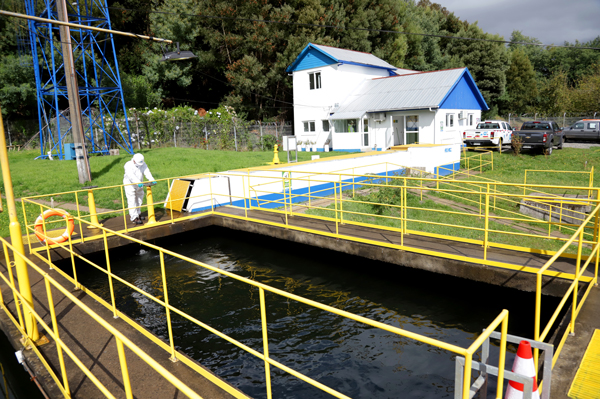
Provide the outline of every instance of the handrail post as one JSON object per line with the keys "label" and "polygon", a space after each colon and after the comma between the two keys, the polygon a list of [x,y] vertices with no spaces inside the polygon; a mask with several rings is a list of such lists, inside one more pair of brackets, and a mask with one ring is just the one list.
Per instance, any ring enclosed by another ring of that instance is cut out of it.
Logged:
{"label": "handrail post", "polygon": [[581,261],[582,253],[582,248],[583,234],[584,228],[581,228],[579,235],[578,242],[578,246],[576,266],[575,281],[573,292],[573,305],[571,313],[571,334],[575,334],[575,326],[577,307],[577,302],[578,286],[580,270]]}
{"label": "handrail post", "polygon": [[152,192],[152,188],[151,186],[147,186],[146,188],[147,192],[147,202],[148,216],[148,220],[147,225],[151,225],[157,223],[156,221],[154,209],[154,205]]}
{"label": "handrail post", "polygon": [[160,259],[161,273],[163,288],[165,307],[166,311],[167,323],[169,338],[169,342],[171,349],[171,357],[170,359],[173,363],[178,361],[176,354],[173,335],[169,304],[167,284],[164,256],[164,253],[161,249],[160,254]]}
{"label": "handrail post", "polygon": [[[0,109],[0,166],[2,170],[6,200],[9,217],[9,229],[12,245],[17,253],[24,256],[25,252],[22,237],[22,233],[16,210],[15,199],[13,189],[12,178],[10,172],[3,121]],[[22,257],[18,255],[14,255],[14,260],[16,265],[17,277],[21,294],[27,303],[33,308],[34,305],[27,265]],[[39,339],[39,334],[35,318],[27,312],[25,319],[27,336],[34,342]]]}
{"label": "handrail post", "polygon": [[401,241],[401,245],[405,244],[404,243],[404,235],[406,234],[407,228],[407,184],[406,177],[404,177],[403,182],[403,190],[401,203],[402,205],[401,212],[403,223]]}
{"label": "handrail post", "polygon": [[259,287],[260,308],[261,314],[262,335],[263,341],[263,350],[265,366],[265,372],[267,392],[267,398],[270,399],[272,398],[271,384],[270,365],[268,361],[269,357],[268,337],[267,330],[266,307],[265,296],[263,287]]}
{"label": "handrail post", "polygon": [[56,317],[56,313],[50,283],[48,279],[44,278],[48,301],[48,306],[50,311],[52,323],[53,331],[56,338],[55,341],[63,383],[63,387],[68,396],[70,396],[70,392],[69,383],[66,371],[66,368],[63,355],[62,346],[59,338],[59,334],[58,323]]}
{"label": "handrail post", "polygon": [[114,289],[112,279],[112,275],[108,248],[106,231],[107,230],[103,229],[103,237],[105,252],[106,263],[108,279],[109,279],[109,286],[111,298],[111,302],[113,314],[113,318],[118,319],[116,308],[116,304],[115,300]]}
{"label": "handrail post", "polygon": [[308,177],[308,207],[310,210],[311,206],[311,187],[310,174]]}
{"label": "handrail post", "polygon": [[341,224],[344,224],[343,215],[343,203],[342,188],[342,184],[341,173],[339,176],[339,190],[340,208],[340,216]]}
{"label": "handrail post", "polygon": [[333,183],[334,187],[333,186],[334,196],[335,216],[336,235],[339,234],[338,217],[338,213],[337,194],[337,188],[335,180]]}
{"label": "handrail post", "polygon": [[[534,320],[534,340],[540,341],[541,317],[541,310],[542,288],[542,280],[543,274],[536,273],[536,289],[535,293],[536,297],[535,301]],[[533,357],[534,357],[535,370],[538,370],[539,349],[534,349]]]}
{"label": "handrail post", "polygon": [[489,226],[489,208],[490,184],[488,183],[486,184],[485,205],[485,211],[484,234],[484,255],[483,259],[487,261],[487,254],[488,242],[489,230],[488,232]]}
{"label": "handrail post", "polygon": [[87,226],[87,227],[91,229],[95,229],[100,227],[103,225],[99,223],[95,202],[94,193],[93,189],[90,189],[86,192],[88,192],[88,205],[90,213],[90,220],[91,224]]}
{"label": "handrail post", "polygon": [[16,286],[13,272],[12,271],[12,267],[8,250],[5,240],[2,243],[5,256],[5,260],[9,276],[10,285],[12,289],[11,290],[13,294],[13,298],[17,312],[18,316],[19,324],[22,330],[25,326],[22,311],[18,296],[16,293]]}
{"label": "handrail post", "polygon": [[122,342],[119,338],[115,336],[115,337],[120,365],[123,379],[123,384],[127,399],[133,399],[133,397],[128,369],[125,352],[124,350],[124,346]]}

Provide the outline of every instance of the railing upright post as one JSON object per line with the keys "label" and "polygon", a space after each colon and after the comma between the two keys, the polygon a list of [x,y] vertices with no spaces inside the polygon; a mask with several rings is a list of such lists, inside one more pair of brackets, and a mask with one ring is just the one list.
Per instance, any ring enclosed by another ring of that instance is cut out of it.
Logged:
{"label": "railing upright post", "polygon": [[156,221],[156,219],[154,209],[154,205],[152,191],[152,187],[147,185],[146,189],[147,193],[147,202],[148,216],[146,225],[150,225],[158,223]]}
{"label": "railing upright post", "polygon": [[494,168],[494,159],[493,159],[494,157],[493,152],[490,151],[491,157],[491,169],[493,172]]}
{"label": "railing upright post", "polygon": [[352,197],[355,198],[355,168],[352,168],[353,177],[352,178]]}
{"label": "railing upright post", "polygon": [[267,392],[267,398],[270,399],[272,398],[271,384],[270,369],[270,363],[268,362],[269,356],[268,338],[267,327],[266,310],[266,306],[264,290],[261,286],[259,289],[260,304],[261,316],[262,331],[263,345],[263,350],[265,366],[265,372]]}
{"label": "railing upright post", "polygon": [[211,212],[214,212],[214,203],[212,185],[212,175],[210,174],[208,175],[209,181],[210,196]]}
{"label": "railing upright post", "polygon": [[502,321],[501,326],[500,354],[499,355],[498,372],[497,393],[496,397],[501,398],[503,393],[504,373],[505,369],[506,351],[507,340],[508,318],[508,312]]}
{"label": "railing upright post", "polygon": [[468,352],[465,357],[465,361],[463,379],[463,399],[470,399],[471,381],[472,369],[471,371],[472,365],[472,353]]}
{"label": "railing upright post", "polygon": [[124,227],[126,234],[128,231],[126,214],[126,209],[124,197],[124,189],[122,184],[120,187],[122,204],[123,216],[124,223]]}
{"label": "railing upright post", "polygon": [[343,213],[343,203],[342,188],[342,184],[341,173],[339,176],[339,190],[340,208],[340,216],[341,224],[344,224]]}
{"label": "railing upright post", "polygon": [[16,286],[13,272],[9,254],[5,241],[3,241],[3,249],[5,256],[5,260],[11,286],[11,290],[13,294],[13,298],[17,311],[19,323],[21,329],[25,329],[25,327],[21,305],[18,295],[16,293]]}
{"label": "railing upright post", "polygon": [[577,304],[578,286],[582,254],[583,228],[581,228],[579,235],[578,242],[578,246],[576,266],[575,281],[573,292],[573,305],[571,313],[571,334],[575,334],[575,325],[577,308]]}
{"label": "railing upright post", "polygon": [[[86,192],[88,192],[88,204],[90,215],[90,220],[91,224],[89,226],[88,224],[88,228],[98,228],[102,225],[99,223],[95,202],[94,193],[93,189],[90,189]],[[78,207],[77,206],[79,212],[79,205]],[[80,216],[79,214],[78,212],[78,216]]]}
{"label": "railing upright post", "polygon": [[122,342],[119,338],[115,336],[115,339],[117,347],[120,365],[123,378],[123,383],[125,391],[126,397],[128,399],[133,399],[133,397],[128,369],[125,352],[124,350],[124,346]]}
{"label": "railing upright post", "polygon": [[44,278],[45,285],[47,293],[48,302],[48,306],[50,311],[54,335],[55,335],[55,343],[57,351],[62,378],[63,384],[63,388],[68,397],[70,397],[70,392],[69,383],[67,375],[66,368],[63,355],[62,346],[59,337],[59,332],[55,309],[52,295],[50,281],[46,278]]}
{"label": "railing upright post", "polygon": [[31,243],[31,237],[30,239],[31,234],[29,234],[27,216],[25,205],[25,201],[24,199],[21,201],[24,220],[24,223],[27,240],[30,254],[32,250]]}
{"label": "railing upright post", "polygon": [[311,187],[310,174],[308,177],[308,204],[309,210],[311,207]]}
{"label": "railing upright post", "polygon": [[109,287],[110,291],[112,308],[113,314],[113,318],[118,318],[116,310],[116,306],[114,290],[112,279],[112,275],[108,247],[106,230],[102,228],[103,232],[103,237],[107,269],[109,282]]}
{"label": "railing upright post", "polygon": [[339,234],[338,217],[338,213],[337,194],[337,188],[335,180],[333,183],[334,187],[333,186],[334,196],[335,216],[336,235]]}
{"label": "railing upright post", "polygon": [[168,330],[170,347],[171,347],[171,356],[170,360],[174,362],[178,361],[176,354],[172,329],[172,325],[171,321],[169,304],[167,283],[164,258],[164,253],[161,249],[160,254],[160,261],[163,290],[167,321]]}
{"label": "railing upright post", "polygon": [[78,282],[76,266],[75,262],[75,258],[73,248],[71,235],[69,235],[68,240],[69,246],[69,250],[72,266],[73,276],[74,282],[75,280],[75,285],[74,289],[79,291],[80,287],[80,286]]}
{"label": "railing upright post", "polygon": [[[538,341],[540,340],[541,318],[541,311],[542,289],[542,280],[543,274],[538,272],[536,275],[536,298],[535,303],[534,326],[534,340]],[[535,369],[538,370],[538,356],[539,352],[536,348],[534,351],[534,357]]]}
{"label": "railing upright post", "polygon": [[403,245],[404,241],[404,235],[406,234],[407,228],[407,182],[405,177],[403,180],[403,190],[401,204],[402,204],[401,213],[402,218],[403,222],[403,228],[402,226],[403,233],[401,237],[401,245]]}
{"label": "railing upright post", "polygon": [[[247,212],[246,193],[246,184],[244,180],[244,177],[242,177],[243,191],[243,199],[245,218],[249,217],[248,216]],[[249,186],[249,182],[248,180],[248,184]],[[248,189],[248,193],[249,195],[249,191]]]}
{"label": "railing upright post", "polygon": [[489,238],[489,208],[490,184],[488,183],[486,184],[485,205],[485,211],[484,234],[484,255],[483,259],[487,261],[488,236]]}

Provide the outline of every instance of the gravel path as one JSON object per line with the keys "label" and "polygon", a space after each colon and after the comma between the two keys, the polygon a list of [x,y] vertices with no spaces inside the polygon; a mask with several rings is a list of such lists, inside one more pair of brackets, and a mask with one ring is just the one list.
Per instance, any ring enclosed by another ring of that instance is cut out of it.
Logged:
{"label": "gravel path", "polygon": [[587,149],[591,147],[600,147],[600,143],[596,142],[589,142],[581,141],[573,142],[569,141],[569,142],[564,143],[564,148],[574,148]]}

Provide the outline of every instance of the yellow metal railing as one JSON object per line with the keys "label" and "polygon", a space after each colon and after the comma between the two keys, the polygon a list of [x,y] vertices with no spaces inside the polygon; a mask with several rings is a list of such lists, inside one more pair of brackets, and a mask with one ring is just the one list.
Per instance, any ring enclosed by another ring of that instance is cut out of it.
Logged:
{"label": "yellow metal railing", "polygon": [[[285,176],[279,171],[275,174],[256,169],[214,174],[209,173],[191,178],[208,178],[209,191],[186,199],[203,198],[210,204],[207,212],[225,217],[240,218],[268,224],[279,224],[257,219],[248,213],[255,209],[283,214],[285,226],[289,228],[453,259],[479,263],[537,275],[536,297],[535,340],[545,340],[569,296],[573,294],[573,315],[576,317],[598,275],[598,219],[599,189],[591,186],[562,186],[522,183],[504,183],[487,179],[471,180],[469,170],[453,171],[441,179],[416,169],[410,169],[421,176],[393,175],[392,171],[406,168],[386,162],[384,175],[360,174],[355,172],[361,168],[349,168],[331,173],[295,170]],[[568,202],[594,205],[594,210],[579,224],[556,222],[550,213],[549,220],[540,220],[498,207],[496,200],[518,205],[524,197],[530,200],[548,200],[547,196],[519,194],[523,188],[536,193],[547,191],[586,191],[588,197],[564,200]],[[404,237],[409,235],[424,235],[482,245],[481,256],[476,258],[443,253],[405,246]],[[573,281],[571,286],[546,327],[540,326],[541,282],[543,277],[557,277]],[[85,240],[100,239],[106,241],[109,236],[119,236],[135,241],[122,233],[147,227],[124,228],[123,232],[108,230],[78,211],[74,219],[78,222],[81,238],[59,245],[71,252],[73,258],[80,256],[72,252],[72,245]],[[550,255],[551,259],[542,269],[489,260],[488,249],[492,247]],[[477,211],[453,210],[409,204],[409,198],[419,193],[422,201],[423,192],[454,197],[477,204]],[[402,240],[400,245],[381,243],[340,234],[341,225],[354,225],[399,232]],[[327,212],[321,215],[303,213],[303,217],[332,221],[335,225],[335,234],[294,226],[289,220],[303,210]],[[294,371],[272,360],[268,354],[268,348],[261,354],[193,319],[188,319],[264,360],[267,368],[271,365],[296,375]],[[226,176],[237,179],[242,186],[241,193],[214,192],[212,178]],[[548,233],[500,230],[497,225],[503,221],[548,227]],[[372,192],[391,190],[396,192],[396,202],[370,200],[357,196],[357,189]],[[493,153],[487,161],[485,152],[462,160],[474,171],[493,166]],[[243,210],[243,215],[222,212],[215,204],[215,196],[227,196]],[[560,257],[576,259],[577,265],[573,273],[552,271],[548,268]],[[508,244],[497,237],[514,237],[540,240],[538,247]],[[155,224],[163,224],[192,218],[198,215],[177,214],[168,206],[167,216]],[[555,237],[550,234],[553,227],[570,228],[576,233],[571,237]],[[169,305],[165,287],[165,300],[151,299],[165,308],[167,313],[174,312],[184,317],[188,316]],[[155,338],[156,343],[176,357],[172,334],[169,326],[169,345]],[[385,215],[355,209],[357,205],[390,209],[389,214]],[[470,238],[435,231],[442,228],[478,234]],[[115,314],[124,318],[113,298],[109,304],[96,296],[95,298],[111,309]],[[82,226],[87,224],[97,229],[101,234],[84,237]],[[577,291],[580,284],[589,284],[585,296],[577,303]],[[49,245],[33,249],[30,241],[30,251],[43,258],[40,251],[46,251],[49,260]],[[36,203],[41,213],[47,206],[35,202],[40,196],[23,199],[23,203]],[[140,290],[100,267],[109,277],[136,290]],[[174,253],[155,247],[161,254],[161,270],[164,270],[163,255],[178,256]],[[248,281],[263,293],[272,289]],[[378,220],[397,222],[395,226],[382,226]],[[557,251],[549,249],[551,244],[556,242],[563,243]],[[124,221],[126,209],[122,195],[122,209],[113,212],[123,213]],[[587,269],[592,261],[596,265],[593,273]],[[117,189],[123,192],[122,185],[102,189]],[[564,336],[557,351],[556,358],[565,340]],[[470,180],[458,179],[465,174]],[[172,179],[164,179],[170,187]],[[32,225],[27,224],[27,229],[33,232]],[[299,187],[307,191],[298,194]],[[569,329],[575,328],[573,319]],[[200,267],[211,267],[197,262]],[[69,194],[80,195],[83,191]],[[266,199],[273,195],[279,198]],[[276,294],[287,296],[282,291]],[[44,233],[48,230],[44,222]]]}
{"label": "yellow metal railing", "polygon": [[[133,398],[132,390],[124,347],[128,349],[156,371],[162,377],[190,398],[202,398],[141,349],[123,334],[91,309],[45,271],[19,252],[4,238],[0,238],[4,251],[7,267],[8,277],[0,272],[0,277],[9,288],[12,293],[19,318],[15,319],[0,294],[1,307],[26,340],[25,344],[33,349],[64,396],[71,397],[71,389],[69,385],[69,377],[65,363],[65,355],[73,362],[98,389],[104,397],[113,398],[122,396],[113,394],[62,339],[59,332],[59,325],[56,315],[53,292],[54,289],[62,295],[114,337],[123,380],[123,389],[127,398]],[[10,258],[10,252],[16,258],[22,259],[34,271],[38,273],[43,277],[48,303],[48,309],[50,313],[50,326],[45,320],[23,296],[18,290],[12,270]],[[39,324],[47,335],[55,342],[59,363],[60,371],[58,375],[48,363],[44,356],[30,339],[25,329],[25,319],[30,319]]]}
{"label": "yellow metal railing", "polygon": [[[160,247],[105,228],[101,226],[106,258],[106,268],[87,259],[74,250],[72,241],[53,245],[68,252],[73,266],[73,277],[53,265],[50,259],[43,256],[41,252],[35,252],[36,256],[97,301],[112,311],[113,315],[125,320],[170,354],[172,359],[181,361],[217,384],[219,380],[208,373],[175,349],[175,340],[171,325],[171,313],[176,314],[264,361],[267,386],[267,397],[271,398],[271,379],[270,366],[275,367],[296,377],[338,398],[347,398],[347,396],[273,359],[269,354],[268,343],[265,292],[269,292],[286,298],[372,327],[377,328],[466,357],[463,387],[463,398],[468,398],[471,384],[471,365],[473,356],[481,345],[497,327],[501,325],[502,338],[500,348],[500,357],[498,366],[500,370],[497,392],[497,398],[501,397],[502,393],[508,319],[508,311],[504,310],[468,348],[464,348],[366,318],[286,292],[218,268],[214,267]],[[262,353],[211,327],[205,322],[197,319],[170,304],[165,269],[165,259],[166,255],[212,271],[244,283],[257,289],[259,294],[263,344]],[[164,299],[158,298],[113,273],[110,266],[111,261],[107,240],[108,235],[114,235],[133,243],[158,251],[161,274],[161,290]],[[118,282],[143,295],[165,309],[167,322],[168,342],[164,342],[151,334],[121,311],[115,297],[113,282]],[[110,303],[81,285],[76,278],[75,259],[83,260],[88,267],[92,267],[106,275],[109,281]],[[37,266],[27,259],[28,263],[45,278],[47,288],[54,286],[78,306],[80,302],[66,289],[60,286]],[[145,360],[144,355],[134,344],[128,341],[112,328],[108,330],[117,338],[117,345],[120,341]],[[62,381],[54,374],[54,379],[66,393],[68,390],[68,378],[65,367],[61,366]],[[62,344],[56,330],[48,334],[59,343],[57,350],[73,357],[72,352]],[[175,378],[168,374],[162,374],[162,370],[157,368],[154,363],[148,363],[180,389],[188,394]],[[98,380],[90,373],[91,377],[104,395],[111,397]],[[9,278],[2,276],[6,283],[14,288],[14,280],[9,269]],[[83,308],[90,316],[104,327],[107,323],[97,320],[98,316]],[[127,374],[126,363],[122,359],[123,374]],[[22,316],[19,309],[19,321],[13,321],[22,326]],[[237,391],[229,389],[233,396],[241,397]],[[25,314],[34,312],[32,307],[24,309]],[[80,218],[79,223],[88,224],[92,223]],[[119,356],[124,356],[124,352],[119,348]],[[4,246],[12,249],[9,244],[3,241]],[[37,320],[42,320],[38,315],[34,314]],[[49,303],[53,314],[53,303]],[[82,369],[87,375],[90,370]],[[221,388],[227,389],[221,381]],[[51,328],[42,324],[46,330]]]}

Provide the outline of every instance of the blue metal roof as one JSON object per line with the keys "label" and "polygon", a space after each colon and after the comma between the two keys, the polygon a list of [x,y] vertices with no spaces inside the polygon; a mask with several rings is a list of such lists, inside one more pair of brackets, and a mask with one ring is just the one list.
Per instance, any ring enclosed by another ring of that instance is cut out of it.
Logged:
{"label": "blue metal roof", "polygon": [[309,69],[334,64],[342,63],[382,69],[387,69],[391,76],[393,71],[398,69],[392,65],[369,53],[355,51],[320,45],[309,43],[296,58],[292,64],[286,68],[286,72],[290,73],[296,71]]}

